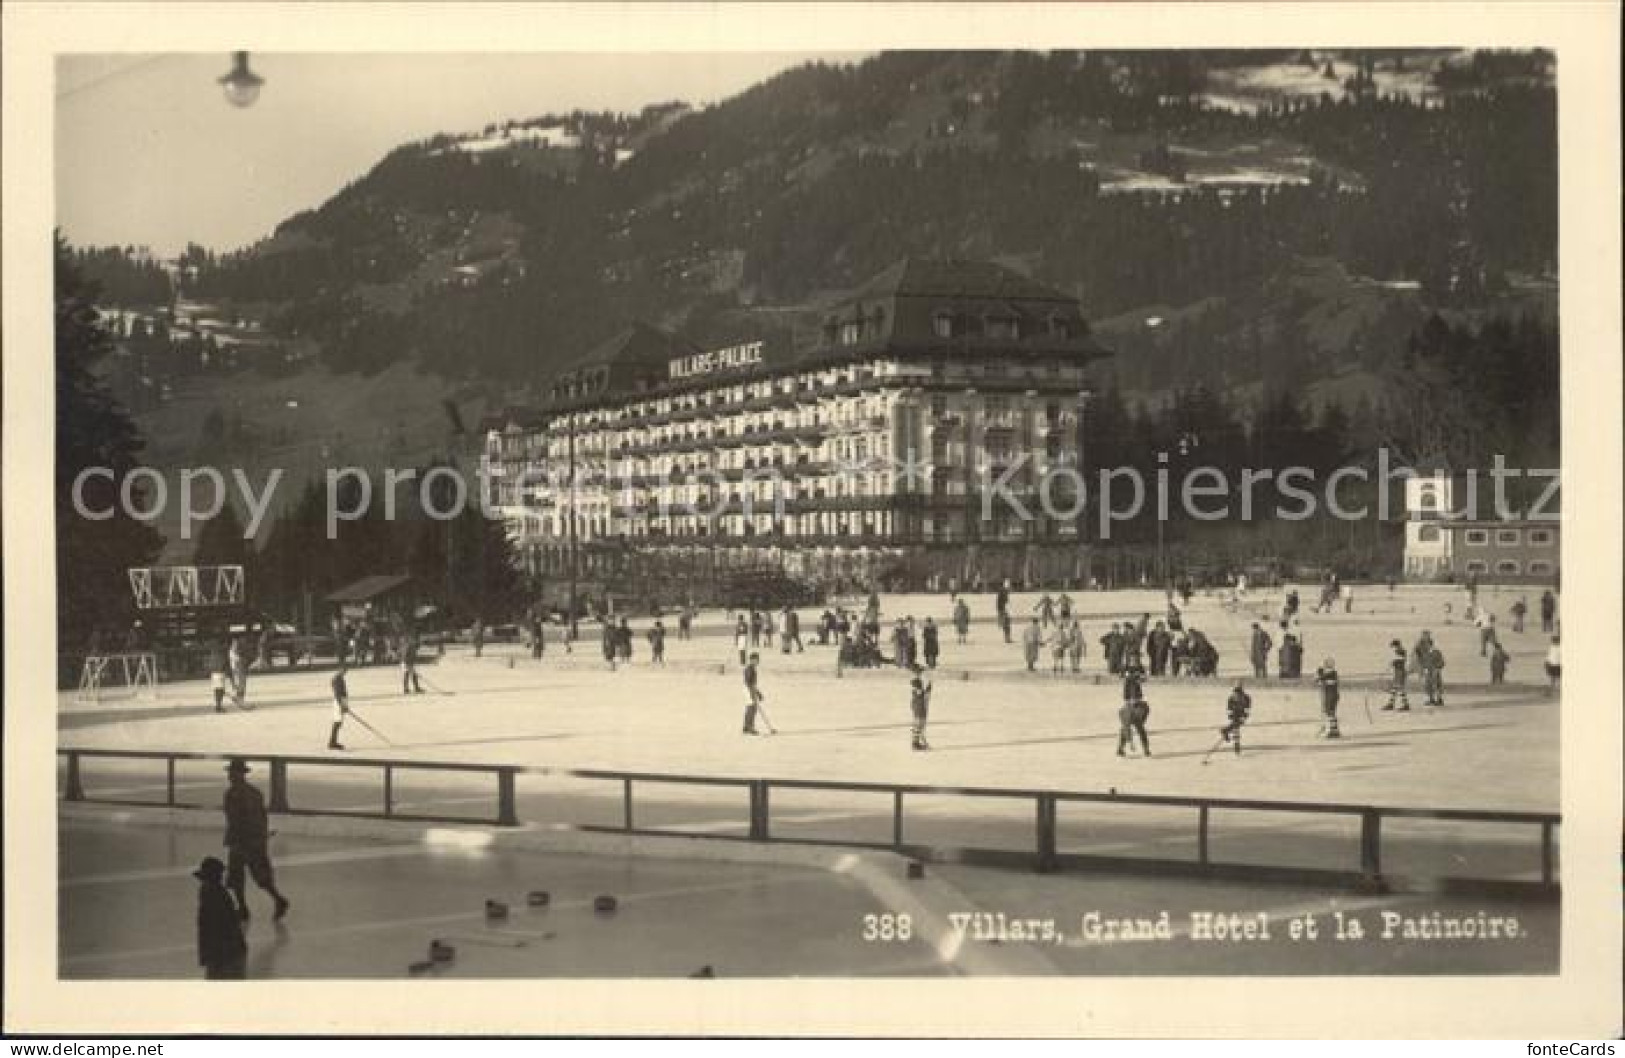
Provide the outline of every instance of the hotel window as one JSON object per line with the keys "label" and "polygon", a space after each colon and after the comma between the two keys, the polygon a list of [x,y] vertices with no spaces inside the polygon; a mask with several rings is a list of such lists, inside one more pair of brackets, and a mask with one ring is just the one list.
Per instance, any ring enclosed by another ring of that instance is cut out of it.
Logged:
{"label": "hotel window", "polygon": [[858,321],[849,321],[841,324],[839,341],[841,345],[856,345],[862,337],[862,323]]}
{"label": "hotel window", "polygon": [[1434,487],[1430,485],[1423,485],[1419,490],[1417,504],[1419,511],[1429,511],[1437,509],[1438,503],[1438,498]]}
{"label": "hotel window", "polygon": [[933,334],[939,338],[950,338],[954,336],[953,318],[951,313],[944,311],[939,311],[933,315]]}
{"label": "hotel window", "polygon": [[1486,546],[1489,542],[1489,535],[1487,530],[1467,530],[1465,533],[1465,543],[1470,546]]}
{"label": "hotel window", "polygon": [[1518,545],[1521,540],[1521,534],[1519,530],[1515,529],[1498,529],[1496,532],[1496,543],[1499,545]]}
{"label": "hotel window", "polygon": [[1529,544],[1533,546],[1552,546],[1554,539],[1552,531],[1547,529],[1530,529],[1528,539]]}
{"label": "hotel window", "polygon": [[1424,543],[1431,543],[1436,542],[1440,539],[1441,533],[1440,529],[1437,525],[1429,524],[1424,524],[1419,528],[1418,535],[1418,541]]}
{"label": "hotel window", "polygon": [[1488,572],[1488,563],[1482,560],[1471,560],[1466,563],[1465,572],[1472,574],[1480,574]]}
{"label": "hotel window", "polygon": [[1496,564],[1496,573],[1508,575],[1517,575],[1521,573],[1521,565],[1518,561],[1510,559],[1501,559]]}
{"label": "hotel window", "polygon": [[1546,560],[1533,560],[1528,565],[1528,573],[1532,575],[1547,576],[1552,574],[1554,570],[1553,564]]}
{"label": "hotel window", "polygon": [[1048,320],[1051,337],[1066,338],[1071,338],[1071,326],[1066,319],[1058,315],[1052,315]]}

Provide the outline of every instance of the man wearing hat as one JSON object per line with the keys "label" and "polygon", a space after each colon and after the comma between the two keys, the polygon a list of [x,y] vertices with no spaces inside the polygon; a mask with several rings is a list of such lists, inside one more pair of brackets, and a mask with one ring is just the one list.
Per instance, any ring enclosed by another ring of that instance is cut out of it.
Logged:
{"label": "man wearing hat", "polygon": [[290,903],[277,889],[267,847],[269,835],[267,814],[263,794],[245,779],[251,768],[241,758],[234,758],[226,768],[230,784],[224,796],[223,805],[227,825],[224,843],[227,849],[227,886],[235,896],[240,917],[245,920],[250,917],[245,890],[245,872],[275,900],[274,918],[280,920],[288,911]]}
{"label": "man wearing hat", "polygon": [[915,663],[911,665],[912,677],[910,683],[910,706],[912,718],[912,749],[916,751],[925,751],[931,749],[925,737],[932,686],[921,664]]}
{"label": "man wearing hat", "polygon": [[246,977],[246,947],[238,915],[238,908],[222,881],[227,867],[218,858],[210,856],[203,859],[193,876],[200,881],[197,920],[197,940],[199,964],[205,968],[205,978],[211,980],[240,980]]}

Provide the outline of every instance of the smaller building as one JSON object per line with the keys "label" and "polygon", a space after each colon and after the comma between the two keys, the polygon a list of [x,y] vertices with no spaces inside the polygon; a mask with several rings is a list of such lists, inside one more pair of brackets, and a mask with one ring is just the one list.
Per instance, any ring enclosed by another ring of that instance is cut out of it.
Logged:
{"label": "smaller building", "polygon": [[1470,577],[1488,583],[1557,584],[1560,577],[1560,525],[1557,521],[1498,520],[1453,520],[1443,525],[1444,535],[1449,538],[1448,548],[1454,554],[1455,579],[1463,581]]}

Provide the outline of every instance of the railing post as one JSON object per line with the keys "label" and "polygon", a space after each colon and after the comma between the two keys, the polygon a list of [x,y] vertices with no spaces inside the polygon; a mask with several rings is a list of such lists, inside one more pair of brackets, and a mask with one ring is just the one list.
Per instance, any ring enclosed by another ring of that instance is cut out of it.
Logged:
{"label": "railing post", "polygon": [[63,801],[81,801],[85,799],[81,778],[79,754],[70,750],[67,755],[67,769],[64,786]]}
{"label": "railing post", "polygon": [[498,772],[498,814],[497,825],[506,826],[518,826],[515,798],[515,768],[500,768]]}
{"label": "railing post", "polygon": [[383,813],[386,818],[393,817],[393,767],[386,763],[383,767]]}
{"label": "railing post", "polygon": [[768,790],[766,782],[761,780],[752,780],[749,785],[750,812],[749,831],[749,838],[754,841],[769,841],[768,808]]}
{"label": "railing post", "polygon": [[903,844],[904,832],[904,823],[903,810],[904,794],[902,790],[895,790],[893,801],[893,846],[900,849]]}
{"label": "railing post", "polygon": [[1541,839],[1542,883],[1550,886],[1554,880],[1553,824],[1547,821],[1541,823]]}
{"label": "railing post", "polygon": [[1210,863],[1209,841],[1210,806],[1205,803],[1199,806],[1198,833],[1198,862],[1205,866]]}
{"label": "railing post", "polygon": [[1056,800],[1053,794],[1038,794],[1036,800],[1037,850],[1037,869],[1041,872],[1048,872],[1055,869],[1057,861],[1056,812]]}
{"label": "railing post", "polygon": [[166,757],[166,806],[175,807],[175,782],[176,764],[175,757]]}
{"label": "railing post", "polygon": [[271,758],[269,762],[270,772],[270,796],[268,808],[270,812],[285,813],[290,811],[287,790],[287,767],[285,759]]}
{"label": "railing post", "polygon": [[623,782],[623,830],[629,832],[634,829],[633,786],[631,778],[625,778]]}
{"label": "railing post", "polygon": [[1360,886],[1364,891],[1381,892],[1387,891],[1382,878],[1380,849],[1381,815],[1377,810],[1368,807],[1361,812],[1360,863],[1361,877]]}

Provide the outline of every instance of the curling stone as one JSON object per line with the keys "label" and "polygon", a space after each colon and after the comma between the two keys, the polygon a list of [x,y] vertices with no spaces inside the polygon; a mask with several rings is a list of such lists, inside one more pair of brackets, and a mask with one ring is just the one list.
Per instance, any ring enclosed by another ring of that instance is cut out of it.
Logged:
{"label": "curling stone", "polygon": [[688,976],[693,979],[714,979],[716,975],[712,966],[708,964],[703,966]]}
{"label": "curling stone", "polygon": [[484,908],[485,917],[489,920],[499,920],[508,918],[509,909],[506,904],[495,900],[487,899]]}
{"label": "curling stone", "polygon": [[410,964],[408,973],[414,976],[419,976],[427,973],[433,968],[434,964],[432,960],[425,960]]}
{"label": "curling stone", "polygon": [[618,907],[618,901],[613,895],[598,895],[594,901],[594,911],[600,913],[612,913],[616,911]]}
{"label": "curling stone", "polygon": [[550,905],[550,892],[542,890],[532,890],[527,895],[527,905],[533,908],[544,908]]}
{"label": "curling stone", "polygon": [[916,861],[912,861],[908,863],[906,872],[909,879],[920,879],[924,877],[925,873],[925,868],[923,863]]}
{"label": "curling stone", "polygon": [[444,941],[437,939],[432,941],[429,950],[430,959],[434,962],[445,963],[452,961],[455,957],[456,950],[452,945]]}

